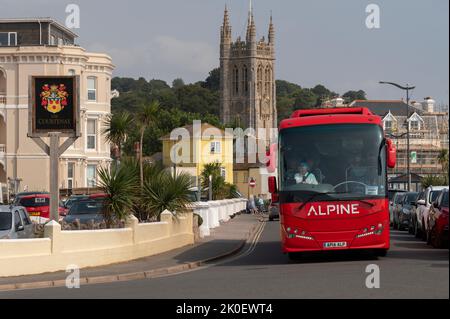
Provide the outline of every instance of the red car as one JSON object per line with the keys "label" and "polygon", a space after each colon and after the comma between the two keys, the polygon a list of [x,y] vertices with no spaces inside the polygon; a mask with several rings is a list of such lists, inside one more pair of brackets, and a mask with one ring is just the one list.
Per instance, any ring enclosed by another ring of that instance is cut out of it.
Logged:
{"label": "red car", "polygon": [[437,248],[441,248],[448,244],[449,236],[448,238],[449,220],[449,189],[444,189],[436,200],[433,204],[430,210],[428,218],[429,218],[428,223],[429,227],[428,234],[428,243]]}
{"label": "red car", "polygon": [[[41,224],[48,222],[50,218],[50,194],[46,193],[37,193],[24,196],[21,196],[18,200],[18,205],[25,207],[32,221]],[[59,212],[60,218],[64,217],[67,213],[67,209],[63,205],[60,201]]]}

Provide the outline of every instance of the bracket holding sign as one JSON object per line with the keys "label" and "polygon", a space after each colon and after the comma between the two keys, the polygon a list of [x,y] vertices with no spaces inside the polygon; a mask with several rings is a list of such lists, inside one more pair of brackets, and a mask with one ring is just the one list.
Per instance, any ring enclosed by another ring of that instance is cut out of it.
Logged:
{"label": "bracket holding sign", "polygon": [[[58,222],[59,216],[58,208],[59,206],[59,157],[81,136],[80,121],[80,76],[30,76],[29,81],[29,106],[28,135],[50,158],[50,219]],[[49,145],[41,138],[49,137],[50,141]],[[60,139],[62,136],[67,138],[61,146]]]}

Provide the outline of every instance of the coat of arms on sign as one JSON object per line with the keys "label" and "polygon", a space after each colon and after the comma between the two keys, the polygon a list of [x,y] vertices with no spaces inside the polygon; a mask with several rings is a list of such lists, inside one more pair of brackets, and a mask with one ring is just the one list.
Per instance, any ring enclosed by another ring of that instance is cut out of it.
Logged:
{"label": "coat of arms on sign", "polygon": [[63,83],[58,85],[54,84],[50,85],[46,84],[42,88],[41,95],[40,93],[41,101],[41,106],[49,112],[55,114],[61,112],[68,103],[67,101],[68,95],[66,87]]}

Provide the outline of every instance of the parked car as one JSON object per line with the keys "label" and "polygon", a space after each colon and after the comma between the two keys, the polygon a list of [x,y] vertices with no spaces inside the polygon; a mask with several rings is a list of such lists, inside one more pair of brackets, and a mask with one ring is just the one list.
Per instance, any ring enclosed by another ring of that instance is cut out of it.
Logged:
{"label": "parked car", "polygon": [[428,225],[429,225],[427,238],[429,244],[436,248],[441,248],[445,245],[448,245],[449,213],[449,193],[448,189],[444,189],[433,203],[429,212],[428,221]]}
{"label": "parked car", "polygon": [[33,225],[29,215],[24,207],[16,206],[0,206],[0,239],[10,239],[33,238]]}
{"label": "parked car", "polygon": [[275,219],[279,219],[279,205],[276,203],[271,203],[269,207],[269,221],[273,221]]}
{"label": "parked car", "polygon": [[73,223],[77,220],[82,224],[87,224],[92,221],[96,223],[102,223],[105,219],[103,213],[103,201],[99,200],[91,199],[86,199],[88,200],[75,201],[64,218],[63,221],[67,223]]}
{"label": "parked car", "polygon": [[417,192],[407,192],[403,197],[403,199],[399,208],[396,212],[397,214],[397,229],[400,230],[407,229],[411,228],[411,218],[412,212],[415,207],[418,194]]}
{"label": "parked car", "polygon": [[428,227],[427,222],[428,218],[428,214],[433,202],[437,199],[441,191],[448,188],[448,186],[430,186],[424,190],[419,194],[417,202],[417,206],[413,222],[414,224],[414,232],[417,238],[422,237],[423,240],[427,240],[427,231]]}
{"label": "parked car", "polygon": [[81,200],[85,200],[89,198],[88,197],[87,195],[72,195],[64,202],[64,206],[68,211],[74,203]]}
{"label": "parked car", "polygon": [[406,194],[406,192],[398,192],[400,193],[396,193],[393,199],[393,206],[392,211],[391,222],[393,226],[394,229],[398,229],[398,211],[401,210],[403,201]]}
{"label": "parked car", "polygon": [[390,190],[388,191],[389,201],[389,205],[390,221],[390,225],[393,225],[393,220],[395,205],[396,205],[395,203],[396,199],[399,195],[396,194],[403,194],[407,192],[403,190]]}
{"label": "parked car", "polygon": [[[15,204],[25,207],[32,220],[33,221],[39,224],[43,224],[49,221],[50,217],[50,193],[27,193],[27,195],[22,194],[18,194],[20,197],[16,197]],[[60,201],[58,211],[61,218],[66,215],[67,211],[62,202]]]}

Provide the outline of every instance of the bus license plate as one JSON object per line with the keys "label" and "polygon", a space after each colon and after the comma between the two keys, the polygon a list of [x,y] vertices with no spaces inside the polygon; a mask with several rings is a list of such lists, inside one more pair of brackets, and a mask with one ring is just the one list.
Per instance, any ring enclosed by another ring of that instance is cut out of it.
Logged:
{"label": "bus license plate", "polygon": [[342,248],[347,247],[347,242],[326,242],[328,243],[324,243],[324,248]]}

